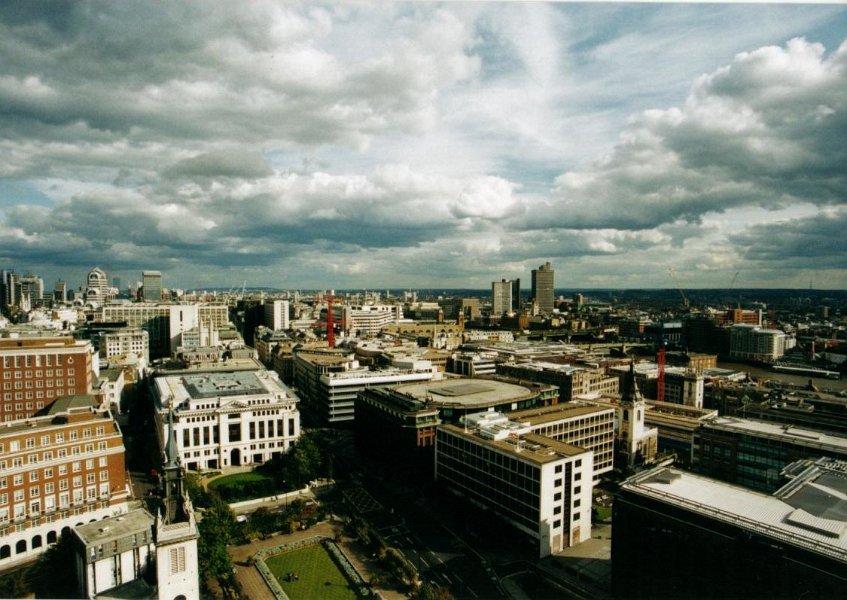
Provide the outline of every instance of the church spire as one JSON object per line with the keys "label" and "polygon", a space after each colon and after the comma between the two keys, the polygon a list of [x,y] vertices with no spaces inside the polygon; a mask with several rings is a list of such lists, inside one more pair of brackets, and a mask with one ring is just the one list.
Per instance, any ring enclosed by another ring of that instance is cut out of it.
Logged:
{"label": "church spire", "polygon": [[641,402],[643,399],[636,382],[634,367],[634,360],[630,364],[630,369],[625,375],[622,382],[621,397],[622,404],[633,404],[637,402]]}
{"label": "church spire", "polygon": [[168,439],[166,444],[165,453],[166,462],[165,469],[179,468],[179,457],[176,440],[176,435],[173,422],[173,407],[170,406],[168,414]]}

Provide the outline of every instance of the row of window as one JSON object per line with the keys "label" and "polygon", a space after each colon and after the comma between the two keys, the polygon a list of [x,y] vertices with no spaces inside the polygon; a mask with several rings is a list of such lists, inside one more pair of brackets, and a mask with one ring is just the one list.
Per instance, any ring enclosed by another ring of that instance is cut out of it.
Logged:
{"label": "row of window", "polygon": [[48,367],[53,366],[62,366],[64,361],[68,364],[73,364],[74,360],[74,356],[69,356],[65,358],[60,354],[50,354],[36,353],[38,354],[28,355],[3,356],[3,368],[23,368],[44,366]]}
{"label": "row of window", "polygon": [[[36,442],[40,447],[50,446],[54,444],[60,444],[65,442],[65,431],[50,434],[43,434],[39,436],[33,436],[25,438],[22,445],[20,440],[11,440],[7,442],[0,442],[0,453],[4,452],[7,448],[9,452],[16,452],[23,448],[28,449],[32,449],[36,447]],[[78,430],[73,430],[67,431],[67,440],[72,441],[80,440],[80,433],[82,439],[87,439],[93,436],[98,437],[106,435],[106,428],[104,424],[93,428],[89,427]]]}
{"label": "row of window", "polygon": [[[33,374],[37,380],[38,379],[56,377],[64,377],[66,373],[64,369],[61,368],[53,369],[30,371],[6,371],[3,375],[3,379],[17,379],[15,380],[26,379],[28,380],[33,379]],[[67,376],[73,376],[76,372],[74,368],[67,368]]]}
{"label": "row of window", "polygon": [[[14,489],[12,496],[14,502],[19,502],[24,500],[25,496],[31,499],[40,497],[42,494],[42,486],[37,485],[26,488]],[[83,479],[81,475],[68,479],[67,478],[58,480],[58,488],[61,492],[70,488],[68,487],[79,488],[83,486]],[[109,474],[108,470],[99,471],[99,478],[97,472],[90,472],[85,475],[85,484],[94,484],[98,481],[103,482],[109,481]],[[46,482],[43,487],[44,496],[54,493],[56,488],[55,482]],[[0,493],[0,506],[9,504],[9,494],[5,492]]]}
{"label": "row of window", "polygon": [[[37,452],[26,456],[26,464],[30,465],[39,463],[40,461],[49,462],[53,460],[54,456],[54,450],[44,451],[40,456]],[[4,471],[10,464],[12,468],[20,468],[24,466],[24,456],[17,456],[9,460],[0,460],[0,472]],[[83,446],[72,446],[70,449],[70,456],[77,456],[84,452],[86,454],[90,454],[94,452],[94,443],[90,443]],[[61,459],[68,457],[68,448],[64,447],[55,449],[55,457]],[[97,452],[106,451],[108,447],[107,441],[101,441],[97,443]],[[101,460],[106,458],[101,456]]]}
{"label": "row of window", "polygon": [[[62,492],[57,495],[48,495],[42,498],[32,499],[28,502],[18,502],[13,505],[11,515],[14,520],[21,520],[27,517],[38,517],[42,512],[50,512],[57,509],[68,509],[72,504],[77,505],[86,501],[93,501],[110,497],[109,483],[103,483],[98,486],[94,485],[89,486],[84,489],[77,489],[72,492]],[[0,505],[0,523],[7,523],[10,519],[10,508]]]}
{"label": "row of window", "polygon": [[[54,467],[46,467],[40,470],[34,469],[29,471],[28,478],[29,482],[35,482],[42,478],[46,480],[54,478]],[[59,476],[66,475],[69,470],[69,464],[71,472],[81,472],[82,468],[82,461],[75,461],[71,463],[60,464],[55,469]],[[17,486],[22,485],[24,481],[24,473],[18,473],[11,477],[12,485]],[[108,457],[102,456],[97,459],[97,467],[104,468],[108,466]],[[94,458],[85,460],[85,468],[88,472],[95,468]],[[8,486],[9,478],[7,475],[0,478],[0,490],[4,489]],[[108,479],[108,471],[101,471],[101,479]]]}

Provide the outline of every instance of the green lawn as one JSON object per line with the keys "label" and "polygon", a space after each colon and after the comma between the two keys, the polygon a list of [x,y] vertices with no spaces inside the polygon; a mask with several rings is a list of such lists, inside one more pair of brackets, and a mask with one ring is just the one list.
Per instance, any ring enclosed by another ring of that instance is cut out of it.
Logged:
{"label": "green lawn", "polygon": [[[318,598],[325,600],[355,600],[357,596],[342,573],[337,567],[325,549],[319,544],[300,549],[286,552],[265,559],[266,564],[291,600],[310,600]],[[298,574],[299,580],[288,582],[286,575],[291,572]]]}
{"label": "green lawn", "polygon": [[223,487],[230,486],[234,484],[249,483],[259,482],[269,480],[269,478],[261,474],[252,472],[244,472],[225,476],[215,479],[209,483],[209,488],[214,489],[218,487]]}

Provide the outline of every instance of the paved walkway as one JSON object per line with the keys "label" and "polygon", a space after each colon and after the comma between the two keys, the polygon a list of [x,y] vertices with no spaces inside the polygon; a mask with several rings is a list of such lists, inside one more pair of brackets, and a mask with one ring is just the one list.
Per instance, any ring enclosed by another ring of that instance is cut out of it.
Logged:
{"label": "paved walkway", "polygon": [[393,586],[393,582],[387,572],[383,571],[377,561],[369,558],[365,550],[358,541],[343,534],[343,524],[339,521],[321,522],[306,530],[284,535],[276,535],[264,540],[258,540],[249,544],[227,547],[235,567],[235,576],[241,587],[242,598],[249,600],[275,600],[273,595],[255,566],[247,566],[247,561],[260,550],[285,544],[320,535],[333,538],[341,532],[342,536],[340,547],[355,568],[366,582],[374,575],[379,575],[383,583],[375,589],[381,597],[387,600],[405,600],[406,595]]}

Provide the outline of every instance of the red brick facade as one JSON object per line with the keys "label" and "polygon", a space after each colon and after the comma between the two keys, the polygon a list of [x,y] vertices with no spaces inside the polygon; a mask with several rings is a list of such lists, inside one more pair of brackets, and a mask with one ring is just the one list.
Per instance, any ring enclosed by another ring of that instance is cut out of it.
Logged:
{"label": "red brick facade", "polygon": [[58,398],[65,396],[90,394],[92,389],[92,358],[90,342],[75,340],[69,337],[52,338],[0,339],[0,421],[8,422],[29,418],[50,405]]}

